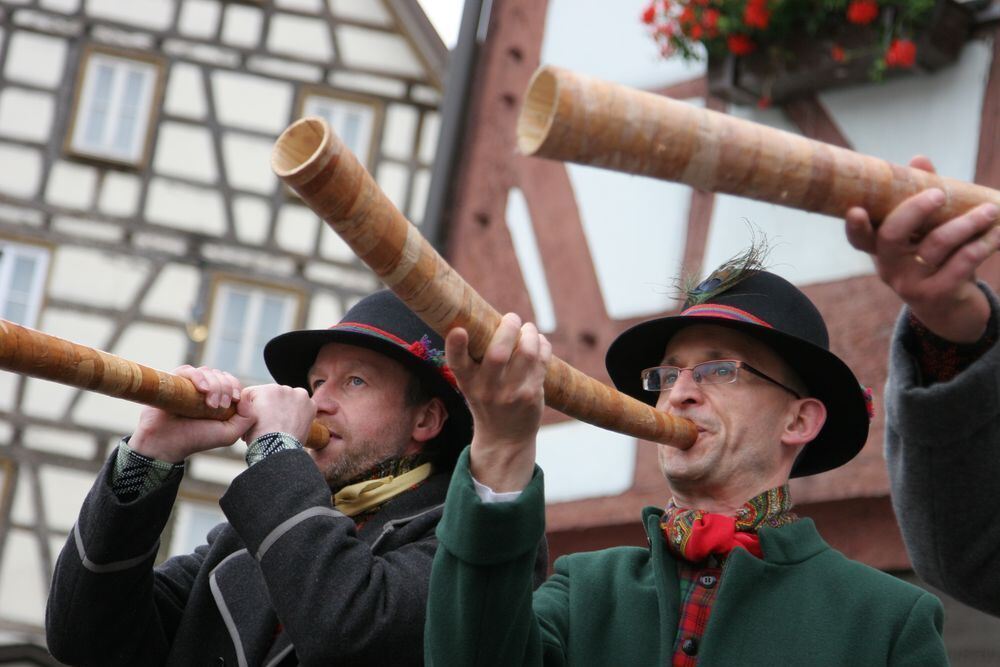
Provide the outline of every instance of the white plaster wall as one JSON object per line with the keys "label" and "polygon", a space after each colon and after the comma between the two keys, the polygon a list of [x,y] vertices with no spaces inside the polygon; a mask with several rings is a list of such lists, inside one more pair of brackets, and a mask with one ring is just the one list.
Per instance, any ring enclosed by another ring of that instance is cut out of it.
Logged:
{"label": "white plaster wall", "polygon": [[199,479],[228,486],[237,475],[246,470],[246,465],[244,461],[225,459],[215,456],[200,455],[192,457],[188,465],[191,467],[190,474]]}
{"label": "white plaster wall", "polygon": [[188,341],[186,333],[176,328],[144,323],[137,323],[129,326],[111,351],[124,358],[133,360],[144,365],[161,370],[170,371],[184,363]]}
{"label": "white plaster wall", "polygon": [[221,6],[218,0],[183,0],[178,21],[179,31],[186,36],[207,39],[214,37],[221,15]]}
{"label": "white plaster wall", "polygon": [[390,104],[387,108],[385,116],[385,123],[383,131],[382,150],[385,155],[399,159],[407,159],[412,155],[418,118],[417,110],[413,106],[398,104]]}
{"label": "white plaster wall", "polygon": [[699,76],[704,72],[704,63],[687,64],[679,59],[666,60],[660,57],[657,47],[639,18],[649,0],[620,0],[614,3],[603,0],[551,0],[548,5],[545,34],[541,54],[541,63],[561,66],[600,78],[642,88],[657,88]]}
{"label": "white plaster wall", "polygon": [[153,164],[154,170],[165,175],[169,175],[211,183],[215,182],[218,171],[210,131],[205,127],[186,123],[166,122],[161,124]]}
{"label": "white plaster wall", "polygon": [[[189,63],[178,62],[171,67],[165,91],[164,102],[164,108],[168,114],[187,117],[197,120],[204,119],[207,111],[205,96],[204,78],[200,67]],[[230,7],[242,7],[239,5],[234,5]]]}
{"label": "white plaster wall", "polygon": [[572,184],[605,306],[610,318],[619,319],[661,312],[674,305],[672,280],[680,271],[685,246],[691,191],[685,186],[578,165],[566,164]]}
{"label": "white plaster wall", "polygon": [[27,141],[44,142],[49,138],[54,112],[54,101],[52,95],[44,93],[11,87],[0,90],[0,134]]}
{"label": "white plaster wall", "polygon": [[35,537],[26,531],[12,529],[7,535],[2,562],[4,567],[0,572],[0,608],[4,608],[4,615],[14,620],[39,626],[43,624],[47,587],[43,576],[40,546]]}
{"label": "white plaster wall", "polygon": [[23,440],[26,446],[32,449],[40,450],[86,460],[92,459],[96,451],[96,442],[92,436],[75,431],[33,426],[24,428]]}
{"label": "white plaster wall", "polygon": [[276,241],[283,249],[304,254],[311,254],[313,248],[316,241],[317,228],[320,222],[316,215],[310,210],[302,206],[296,205],[285,205],[279,212],[276,230]]}
{"label": "white plaster wall", "polygon": [[126,2],[119,0],[86,0],[85,11],[91,15],[154,30],[162,30],[168,28],[172,19],[176,0],[130,0]]}
{"label": "white plaster wall", "polygon": [[10,35],[10,40],[4,72],[9,81],[56,89],[62,82],[64,74],[67,70],[66,63],[67,43],[65,39],[24,31],[19,31]]}
{"label": "white plaster wall", "polygon": [[36,149],[0,142],[0,193],[6,194],[24,199],[33,198],[37,192],[40,183],[42,160],[42,153]]}
{"label": "white plaster wall", "polygon": [[52,227],[54,231],[82,238],[95,239],[112,243],[121,243],[124,237],[124,229],[118,225],[102,223],[84,217],[60,216],[52,216]]}
{"label": "white plaster wall", "polygon": [[349,90],[372,93],[389,97],[402,98],[406,91],[406,84],[399,80],[367,74],[342,71],[333,71],[328,78],[329,82],[333,87]]}
{"label": "white plaster wall", "polygon": [[512,243],[529,296],[534,314],[534,321],[540,331],[546,333],[554,331],[557,325],[556,316],[545,273],[545,269],[535,235],[529,208],[522,191],[513,187],[508,193],[505,220],[512,239]]}
{"label": "white plaster wall", "polygon": [[252,48],[259,42],[261,30],[263,23],[263,16],[260,9],[237,4],[227,3],[221,35],[222,42],[236,46],[247,48]]}
{"label": "white plaster wall", "polygon": [[278,182],[271,167],[271,155],[274,141],[227,131],[222,137],[222,149],[228,182],[232,187],[263,193],[271,193]]}
{"label": "white plaster wall", "polygon": [[98,207],[103,213],[125,217],[134,215],[137,209],[140,191],[140,181],[137,175],[111,170],[107,170],[104,175],[98,202]]}
{"label": "white plaster wall", "polygon": [[41,0],[40,5],[47,10],[65,13],[73,13],[78,9],[81,0]]}
{"label": "white plaster wall", "polygon": [[200,281],[200,274],[197,269],[189,265],[175,264],[165,265],[151,287],[144,295],[141,306],[141,312],[146,315],[170,318],[186,321],[191,317],[192,308],[195,302]]}
{"label": "white plaster wall", "polygon": [[39,473],[43,494],[43,502],[49,527],[62,532],[68,532],[76,520],[83,501],[93,484],[94,480],[92,473],[48,465],[40,466]]}
{"label": "white plaster wall", "polygon": [[59,298],[118,309],[126,309],[138,295],[138,290],[149,271],[149,262],[140,257],[125,255],[118,255],[82,247],[62,245],[57,247],[52,256],[49,290],[51,295]]}
{"label": "white plaster wall", "polygon": [[414,171],[411,201],[407,216],[416,225],[421,225],[425,213],[431,179],[431,171],[428,169],[418,169]]}
{"label": "white plaster wall", "polygon": [[406,194],[408,171],[403,165],[383,161],[379,165],[376,172],[376,181],[385,194],[396,207],[402,209]]}
{"label": "white plaster wall", "polygon": [[292,97],[292,88],[290,84],[260,77],[232,72],[214,71],[211,76],[213,94],[219,121],[231,126],[278,134],[285,129],[289,116]]}
{"label": "white plaster wall", "polygon": [[312,13],[317,13],[321,11],[323,7],[323,0],[275,0],[275,5],[280,8]]}
{"label": "white plaster wall", "polygon": [[340,321],[344,313],[344,309],[339,299],[331,293],[321,292],[315,295],[310,302],[306,325],[307,329],[325,329]]}
{"label": "white plaster wall", "polygon": [[72,414],[73,419],[86,427],[108,429],[122,435],[130,433],[135,429],[142,406],[137,404],[91,392],[84,393]]}
{"label": "white plaster wall", "polygon": [[354,260],[355,255],[351,249],[341,237],[327,225],[324,225],[321,232],[320,247],[320,255],[325,258],[343,262],[350,262]]}
{"label": "white plaster wall", "polygon": [[336,16],[379,25],[387,26],[392,24],[392,17],[385,8],[382,0],[328,0],[329,7]]}
{"label": "white plaster wall", "polygon": [[417,78],[425,76],[423,67],[407,41],[400,35],[346,25],[337,25],[335,30],[341,51],[339,55],[345,63],[352,67],[382,71]]}
{"label": "white plaster wall", "polygon": [[633,483],[637,442],[635,438],[606,430],[577,421],[569,421],[543,427],[539,430],[536,461],[545,473],[545,494],[547,503],[562,502],[585,498],[620,494],[630,489]]}
{"label": "white plaster wall", "polygon": [[80,209],[87,209],[91,207],[96,190],[95,186],[97,175],[96,169],[82,164],[61,160],[54,163],[50,171],[45,197],[48,202],[61,206]]}
{"label": "white plaster wall", "polygon": [[154,177],[150,184],[146,205],[146,216],[150,221],[194,232],[221,235],[225,229],[225,214],[221,196],[216,189],[194,187]]}
{"label": "white plaster wall", "polygon": [[440,129],[440,114],[433,112],[425,113],[418,154],[418,159],[422,162],[430,164],[434,161]]}
{"label": "white plaster wall", "polygon": [[270,208],[266,201],[256,197],[240,195],[234,198],[233,204],[235,229],[237,237],[243,242],[251,244],[259,244],[265,241],[268,233],[270,216]]}
{"label": "white plaster wall", "polygon": [[323,19],[276,13],[271,17],[267,42],[268,48],[276,53],[323,62],[329,61],[335,54],[327,22]]}

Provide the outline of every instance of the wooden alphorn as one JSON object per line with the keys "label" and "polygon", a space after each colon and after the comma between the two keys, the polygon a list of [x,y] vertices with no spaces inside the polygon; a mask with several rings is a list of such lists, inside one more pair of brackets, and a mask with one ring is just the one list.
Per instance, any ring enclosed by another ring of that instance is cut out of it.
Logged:
{"label": "wooden alphorn", "polygon": [[930,187],[938,187],[946,194],[946,203],[931,216],[936,225],[987,201],[1000,205],[1000,191],[921,171],[658,95],[625,87],[554,67],[544,67],[535,73],[528,88],[517,126],[519,151],[526,155],[578,163],[683,183],[699,189],[731,194],[840,218],[853,206],[865,207],[873,221],[881,221],[895,206],[913,194]]}
{"label": "wooden alphorn", "polygon": [[[176,415],[193,418],[226,420],[235,413],[235,407],[212,409],[205,405],[204,397],[190,380],[170,373],[154,369],[106,352],[98,350],[0,319],[0,369],[51,381],[158,408]],[[321,449],[329,442],[329,430],[315,420],[311,427],[306,447]]]}
{"label": "wooden alphorn", "polygon": [[[305,118],[294,123],[280,135],[272,155],[272,168],[279,177],[297,193],[410,308],[443,337],[456,326],[468,330],[471,356],[480,360],[502,316],[481,298],[445,261],[383,193],[366,170],[320,118]],[[694,423],[662,413],[588,376],[553,356],[549,363],[544,386],[547,405],[584,422],[644,439],[686,449],[697,438]]]}

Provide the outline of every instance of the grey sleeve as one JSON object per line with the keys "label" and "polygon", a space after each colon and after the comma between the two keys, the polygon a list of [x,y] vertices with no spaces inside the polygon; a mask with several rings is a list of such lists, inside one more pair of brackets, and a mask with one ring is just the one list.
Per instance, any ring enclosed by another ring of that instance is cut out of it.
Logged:
{"label": "grey sleeve", "polygon": [[[916,361],[907,353],[902,342],[906,333],[908,313],[905,308],[897,323],[890,349],[889,375],[885,393],[886,426],[885,445],[893,502],[914,568],[921,577],[969,605],[995,615],[1000,615],[1000,500],[996,490],[1000,474],[1000,345],[996,345],[952,380],[920,387]],[[1000,300],[984,285],[995,318],[1000,308]]]}

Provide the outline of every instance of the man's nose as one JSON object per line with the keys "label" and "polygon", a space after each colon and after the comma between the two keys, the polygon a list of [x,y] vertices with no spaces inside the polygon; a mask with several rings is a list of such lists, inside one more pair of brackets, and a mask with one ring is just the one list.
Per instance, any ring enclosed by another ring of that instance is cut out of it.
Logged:
{"label": "man's nose", "polygon": [[703,396],[700,384],[697,383],[694,378],[694,371],[690,369],[685,369],[680,371],[673,386],[667,393],[667,400],[668,404],[674,407],[678,407],[701,402]]}
{"label": "man's nose", "polygon": [[335,414],[339,409],[339,403],[336,398],[333,390],[328,388],[329,383],[324,383],[314,390],[311,398],[316,407],[318,414]]}

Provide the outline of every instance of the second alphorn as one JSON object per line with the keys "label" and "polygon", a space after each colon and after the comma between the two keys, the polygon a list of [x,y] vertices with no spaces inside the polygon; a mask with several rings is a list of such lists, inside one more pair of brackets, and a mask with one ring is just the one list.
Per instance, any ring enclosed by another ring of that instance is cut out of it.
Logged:
{"label": "second alphorn", "polygon": [[[206,406],[204,397],[190,380],[180,376],[148,367],[112,354],[0,319],[0,369],[32,377],[51,381],[158,408],[176,415],[193,418],[226,420],[236,412],[234,407],[213,409]],[[329,443],[329,430],[314,420],[305,447],[320,449]]]}
{"label": "second alphorn", "polygon": [[[480,360],[502,316],[481,298],[445,261],[382,192],[374,180],[321,118],[306,118],[295,122],[278,137],[272,156],[272,168],[279,177],[296,192],[409,307],[443,337],[456,326],[468,330],[470,355]],[[587,423],[641,438],[687,449],[696,439],[696,429],[691,421],[667,415],[588,376],[555,357],[549,362],[544,386],[547,405]]]}
{"label": "second alphorn", "polygon": [[946,203],[933,214],[932,221],[936,225],[987,201],[1000,205],[1000,191],[907,167],[659,95],[611,83],[555,67],[545,67],[536,72],[529,85],[517,127],[519,149],[522,154],[594,166],[681,183],[703,190],[740,196],[840,218],[853,206],[865,207],[872,220],[879,221],[906,198],[928,187],[938,187],[946,194]]}

